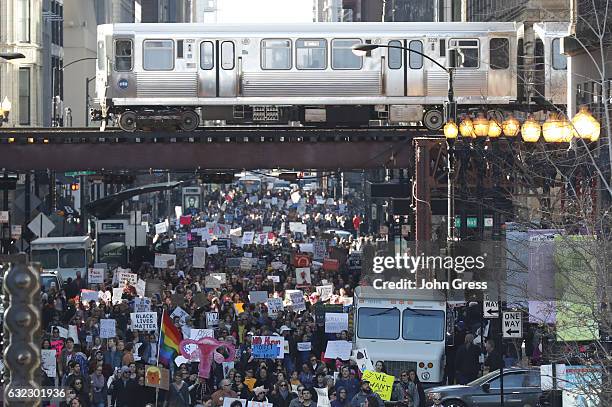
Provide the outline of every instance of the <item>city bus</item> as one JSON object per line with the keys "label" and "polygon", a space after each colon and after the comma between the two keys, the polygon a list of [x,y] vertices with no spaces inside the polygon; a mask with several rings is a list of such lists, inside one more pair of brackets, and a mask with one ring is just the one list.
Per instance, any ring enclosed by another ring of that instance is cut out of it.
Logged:
{"label": "city bus", "polygon": [[389,374],[399,377],[402,371],[415,370],[420,380],[424,383],[433,385],[442,383],[444,377],[446,334],[446,313],[447,307],[445,297],[442,292],[430,290],[388,290],[376,289],[370,286],[358,286],[355,291],[354,299],[355,315],[353,349],[365,348],[374,365],[379,361],[383,361]]}
{"label": "city bus", "polygon": [[92,260],[92,242],[89,236],[76,236],[74,237],[53,237],[39,238],[31,242],[31,261],[41,263],[44,272],[56,271],[64,282],[69,278],[75,279],[78,270],[82,278],[86,280],[88,267]]}

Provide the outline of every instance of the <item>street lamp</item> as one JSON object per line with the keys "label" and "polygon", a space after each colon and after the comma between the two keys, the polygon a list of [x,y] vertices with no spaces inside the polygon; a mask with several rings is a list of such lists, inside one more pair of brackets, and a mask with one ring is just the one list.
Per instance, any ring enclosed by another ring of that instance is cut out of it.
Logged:
{"label": "street lamp", "polygon": [[572,133],[574,137],[583,139],[586,141],[596,142],[599,138],[600,132],[600,124],[589,112],[587,106],[582,105],[579,109],[579,112],[573,118],[571,122],[572,126]]}
{"label": "street lamp", "polygon": [[522,138],[525,143],[535,143],[540,140],[541,130],[540,124],[536,121],[532,115],[529,115],[528,119],[524,123],[521,128],[521,132]]}
{"label": "street lamp", "polygon": [[12,106],[12,104],[6,95],[3,100],[0,104],[0,125],[1,127],[4,122],[8,122],[9,113],[10,113]]}
{"label": "street lamp", "polygon": [[569,121],[563,117],[559,117],[556,113],[551,113],[548,118],[544,123],[542,127],[542,134],[545,142],[551,143],[555,143],[570,142],[572,138],[572,132]]}

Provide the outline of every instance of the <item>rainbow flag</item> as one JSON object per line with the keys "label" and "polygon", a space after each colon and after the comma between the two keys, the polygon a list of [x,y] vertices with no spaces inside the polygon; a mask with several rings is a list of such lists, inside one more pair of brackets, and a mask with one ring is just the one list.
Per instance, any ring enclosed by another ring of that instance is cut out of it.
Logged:
{"label": "rainbow flag", "polygon": [[180,330],[175,326],[167,313],[163,312],[160,331],[159,350],[159,362],[169,369],[175,357],[175,355],[180,353],[179,345],[182,340],[182,335]]}

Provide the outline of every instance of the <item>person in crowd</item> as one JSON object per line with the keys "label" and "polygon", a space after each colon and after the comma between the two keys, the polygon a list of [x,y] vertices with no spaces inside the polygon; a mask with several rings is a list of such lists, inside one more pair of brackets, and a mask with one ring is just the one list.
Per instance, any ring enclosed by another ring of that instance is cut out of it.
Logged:
{"label": "person in crowd", "polygon": [[418,391],[414,382],[410,380],[409,371],[403,371],[400,376],[400,380],[394,384],[391,397],[391,400],[394,401],[400,402],[404,404],[413,403],[418,407]]}
{"label": "person in crowd", "polygon": [[371,390],[369,380],[362,379],[359,392],[355,395],[351,401],[351,407],[361,407],[366,404],[366,400],[370,395],[376,398],[380,401],[381,407],[382,407],[383,402],[379,395]]}
{"label": "person in crowd", "polygon": [[501,353],[496,349],[495,344],[495,340],[489,339],[485,344],[487,355],[484,363],[486,368],[487,367],[490,373],[491,372],[501,369],[503,361]]}
{"label": "person in crowd", "polygon": [[455,377],[458,383],[464,385],[472,381],[477,378],[480,365],[479,360],[480,350],[477,346],[473,344],[474,336],[470,333],[465,335],[464,343],[457,349],[455,359],[455,366],[456,370]]}
{"label": "person in crowd", "polygon": [[173,381],[169,388],[168,396],[167,401],[167,407],[190,407],[191,402],[189,392],[189,386],[183,381],[183,377],[181,373],[175,373]]}
{"label": "person in crowd", "polygon": [[213,407],[218,407],[223,405],[223,401],[225,397],[236,398],[237,394],[234,390],[232,390],[230,381],[227,379],[225,379],[220,382],[220,388],[211,395]]}
{"label": "person in crowd", "polygon": [[349,366],[343,366],[340,371],[340,377],[336,381],[335,386],[337,394],[340,388],[342,387],[346,393],[345,398],[350,401],[359,391],[359,381],[355,377],[351,377],[350,370]]}

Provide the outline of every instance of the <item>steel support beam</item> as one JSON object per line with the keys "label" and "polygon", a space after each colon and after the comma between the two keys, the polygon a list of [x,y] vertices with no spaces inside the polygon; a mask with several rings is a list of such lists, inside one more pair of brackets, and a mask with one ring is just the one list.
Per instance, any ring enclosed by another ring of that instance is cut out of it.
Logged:
{"label": "steel support beam", "polygon": [[430,188],[430,152],[431,140],[417,138],[414,139],[415,169],[415,203],[416,207],[415,216],[416,241],[431,241],[431,215]]}
{"label": "steel support beam", "polygon": [[20,171],[52,169],[56,171],[161,169],[180,170],[203,169],[264,169],[268,168],[303,169],[315,168],[321,170],[384,168],[407,168],[411,160],[411,146],[408,140],[396,141],[315,142],[306,142],[192,143],[188,142],[166,143],[120,143],[4,144],[0,150],[0,161],[6,170]]}

